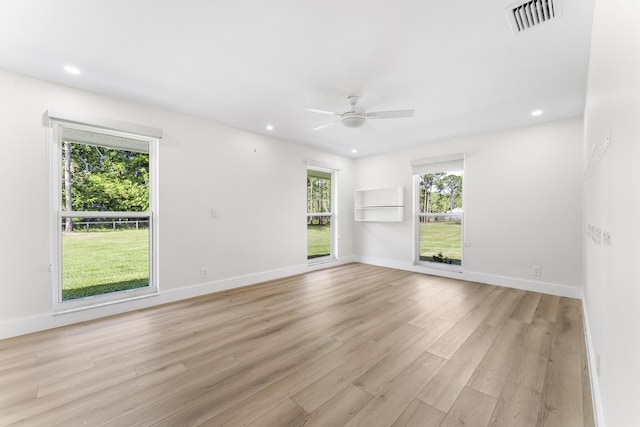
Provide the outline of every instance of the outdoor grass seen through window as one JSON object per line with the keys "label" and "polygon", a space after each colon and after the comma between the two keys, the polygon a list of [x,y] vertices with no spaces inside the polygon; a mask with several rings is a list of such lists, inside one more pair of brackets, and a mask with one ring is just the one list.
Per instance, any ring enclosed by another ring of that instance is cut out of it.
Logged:
{"label": "outdoor grass seen through window", "polygon": [[331,226],[328,222],[330,218],[325,219],[326,224],[316,224],[310,223],[307,227],[307,248],[308,250],[307,255],[309,259],[330,255],[331,247]]}
{"label": "outdoor grass seen through window", "polygon": [[62,265],[63,284],[62,289],[62,299],[67,300],[148,286],[149,279],[149,229],[144,223],[140,229],[95,229],[88,231],[64,232],[62,239],[63,252]]}
{"label": "outdoor grass seen through window", "polygon": [[103,134],[72,129],[63,129],[62,140],[61,236],[61,301],[88,297],[149,286],[150,280],[150,262],[149,161],[148,143],[141,141]]}

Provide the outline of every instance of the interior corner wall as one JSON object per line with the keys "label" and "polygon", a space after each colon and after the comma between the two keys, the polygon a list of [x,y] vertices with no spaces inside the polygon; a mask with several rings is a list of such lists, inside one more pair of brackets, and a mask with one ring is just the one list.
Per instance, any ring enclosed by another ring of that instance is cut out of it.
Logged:
{"label": "interior corner wall", "polygon": [[[353,261],[353,160],[292,143],[215,124],[211,122],[155,107],[94,94],[0,70],[0,116],[4,147],[0,162],[0,178],[3,184],[2,207],[0,214],[0,338],[12,336],[238,286],[309,271],[306,256],[306,160],[311,160],[339,169],[339,234],[338,251],[342,258],[338,262]],[[49,272],[51,239],[50,220],[50,177],[48,155],[49,140],[45,114],[48,110],[136,124],[163,129],[164,135],[159,146],[159,296],[69,314],[53,315],[52,279]],[[210,272],[205,280],[199,276],[203,266]],[[211,209],[217,209],[218,217],[212,218]]]}
{"label": "interior corner wall", "polygon": [[584,228],[591,226],[610,233],[611,239],[608,243],[585,237],[584,249],[585,307],[590,343],[593,379],[600,426],[627,426],[638,425],[637,405],[640,400],[640,322],[638,318],[640,303],[640,273],[638,269],[640,232],[640,63],[640,3],[620,0],[596,0],[592,37],[585,114],[584,160],[588,163],[594,145],[598,145],[609,135],[609,145],[593,174],[584,181]]}
{"label": "interior corner wall", "polygon": [[[399,223],[356,222],[356,251],[361,261],[387,266],[572,297],[581,297],[581,206],[583,122],[581,118],[573,118],[533,126],[422,145],[416,148],[356,160],[356,189],[402,186],[405,192],[405,219]],[[463,255],[464,273],[454,273],[422,267],[413,263],[413,180],[410,161],[465,152],[465,166],[463,190],[465,245]],[[532,276],[532,264],[541,266],[541,276]]]}

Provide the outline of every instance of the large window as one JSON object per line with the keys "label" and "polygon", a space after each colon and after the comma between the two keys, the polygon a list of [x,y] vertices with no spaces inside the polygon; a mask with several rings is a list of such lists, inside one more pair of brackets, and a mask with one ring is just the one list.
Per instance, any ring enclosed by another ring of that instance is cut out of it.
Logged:
{"label": "large window", "polygon": [[414,171],[416,183],[416,239],[417,261],[429,264],[434,267],[447,268],[456,270],[462,268],[463,251],[463,160],[455,158],[424,160],[414,167]]}
{"label": "large window", "polygon": [[157,139],[138,135],[61,122],[54,122],[54,143],[55,229],[55,277],[56,309],[64,310],[128,299],[156,292],[156,281],[154,217],[154,170]]}
{"label": "large window", "polygon": [[310,262],[315,262],[330,259],[335,257],[334,243],[335,215],[335,205],[334,198],[335,188],[334,171],[324,169],[308,167],[307,172],[307,257]]}

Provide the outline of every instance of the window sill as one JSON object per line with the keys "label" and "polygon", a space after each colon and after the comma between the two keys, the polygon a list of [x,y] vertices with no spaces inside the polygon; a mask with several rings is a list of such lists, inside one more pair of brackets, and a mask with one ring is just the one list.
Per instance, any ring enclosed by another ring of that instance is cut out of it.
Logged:
{"label": "window sill", "polygon": [[459,265],[448,264],[442,263],[437,263],[426,261],[415,261],[414,265],[435,270],[441,270],[450,272],[463,273],[463,266]]}
{"label": "window sill", "polygon": [[310,259],[308,260],[307,265],[312,266],[310,265],[315,265],[320,264],[333,262],[337,261],[337,258],[333,256],[329,256],[327,257],[316,258]]}
{"label": "window sill", "polygon": [[[71,300],[60,303],[58,303],[54,309],[54,316],[73,313],[111,305],[129,302],[152,297],[158,296],[159,292],[154,288],[143,293],[139,292],[124,299],[122,293],[115,293],[75,300]],[[114,296],[115,294],[121,298],[115,299],[108,299],[109,296]],[[93,300],[98,300],[94,303],[90,304]]]}

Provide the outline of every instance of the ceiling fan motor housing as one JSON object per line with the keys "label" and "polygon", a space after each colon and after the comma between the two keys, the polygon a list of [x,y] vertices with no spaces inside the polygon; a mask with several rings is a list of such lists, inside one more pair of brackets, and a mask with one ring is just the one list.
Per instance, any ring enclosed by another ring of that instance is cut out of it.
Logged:
{"label": "ceiling fan motor housing", "polygon": [[346,127],[353,128],[357,128],[362,126],[366,123],[367,119],[365,115],[360,113],[353,112],[349,112],[344,114],[341,119],[341,123]]}

